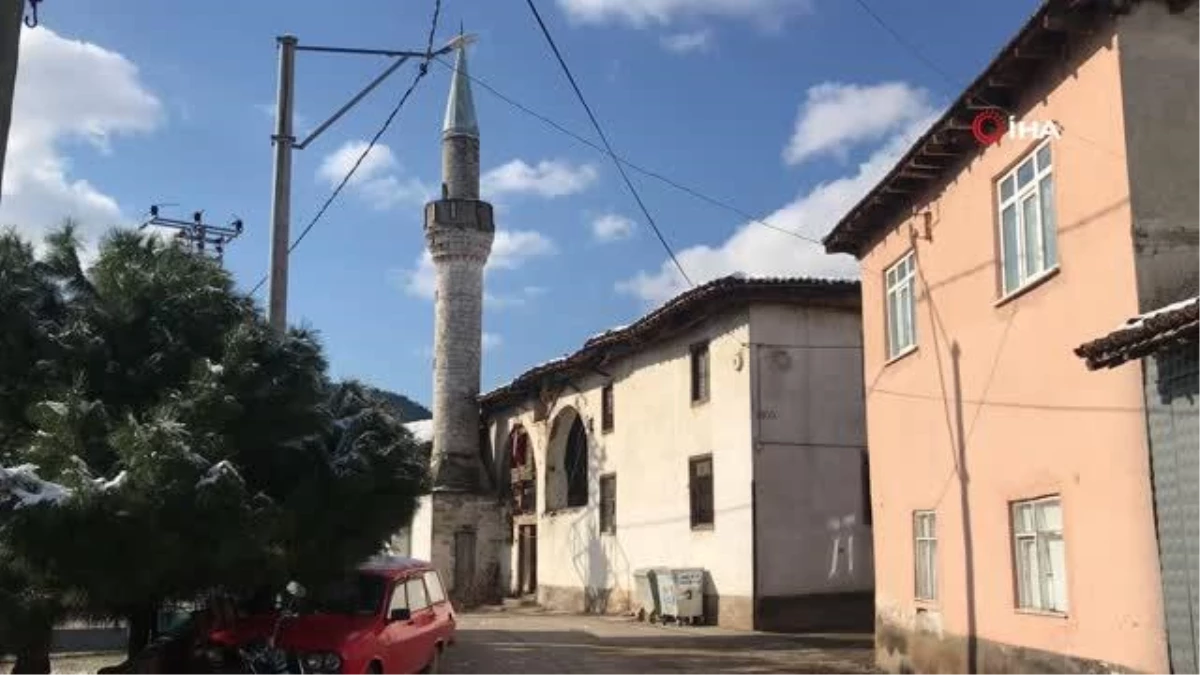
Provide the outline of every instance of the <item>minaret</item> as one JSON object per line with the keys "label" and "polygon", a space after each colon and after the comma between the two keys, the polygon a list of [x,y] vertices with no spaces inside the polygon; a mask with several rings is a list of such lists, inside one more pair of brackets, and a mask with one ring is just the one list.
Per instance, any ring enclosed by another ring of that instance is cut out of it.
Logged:
{"label": "minaret", "polygon": [[493,206],[479,199],[480,167],[479,131],[467,72],[466,39],[460,36],[442,132],[442,198],[425,205],[425,237],[436,268],[433,407],[433,433],[432,466],[435,491],[476,492],[481,486],[479,394],[482,332],[483,272],[494,238]]}

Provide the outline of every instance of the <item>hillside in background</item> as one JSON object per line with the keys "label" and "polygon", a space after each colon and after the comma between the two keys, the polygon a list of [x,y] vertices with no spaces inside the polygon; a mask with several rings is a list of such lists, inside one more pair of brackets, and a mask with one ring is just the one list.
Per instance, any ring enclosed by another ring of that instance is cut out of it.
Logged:
{"label": "hillside in background", "polygon": [[374,387],[366,386],[369,391],[388,402],[402,422],[408,422],[431,419],[432,415],[431,411],[418,403],[401,394],[380,389]]}

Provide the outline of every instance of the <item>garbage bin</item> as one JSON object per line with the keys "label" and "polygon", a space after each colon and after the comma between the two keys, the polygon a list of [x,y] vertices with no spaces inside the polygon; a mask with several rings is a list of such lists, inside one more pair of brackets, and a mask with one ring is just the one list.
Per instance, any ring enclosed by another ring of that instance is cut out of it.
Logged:
{"label": "garbage bin", "polygon": [[679,621],[686,621],[693,624],[702,622],[704,615],[704,581],[705,571],[701,568],[684,568],[672,570],[675,599],[675,612],[673,616]]}
{"label": "garbage bin", "polygon": [[671,568],[655,568],[651,570],[652,583],[657,591],[657,603],[660,618],[674,618],[678,611],[677,598],[673,575]]}
{"label": "garbage bin", "polygon": [[639,606],[637,612],[639,620],[646,620],[655,621],[661,614],[658,590],[654,580],[654,569],[644,568],[635,571],[634,575],[635,587],[635,600]]}

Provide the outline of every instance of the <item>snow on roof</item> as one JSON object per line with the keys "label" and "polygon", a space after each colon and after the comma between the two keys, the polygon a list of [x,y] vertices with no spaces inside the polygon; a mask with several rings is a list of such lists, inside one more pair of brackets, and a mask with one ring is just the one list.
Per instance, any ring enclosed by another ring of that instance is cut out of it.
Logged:
{"label": "snow on roof", "polygon": [[25,464],[10,468],[0,467],[0,506],[19,509],[41,504],[57,505],[63,502],[73,494],[72,490],[56,483],[42,479],[37,474],[37,465]]}
{"label": "snow on roof", "polygon": [[1200,331],[1200,298],[1193,297],[1130,318],[1105,335],[1076,347],[1074,353],[1085,360],[1090,370],[1115,367],[1133,359],[1137,359],[1175,345],[1196,341]]}
{"label": "snow on roof", "polygon": [[430,419],[407,422],[404,426],[410,431],[419,443],[431,443],[433,439],[433,420]]}
{"label": "snow on roof", "polygon": [[1190,305],[1195,304],[1200,296],[1196,296],[1147,312],[1129,319],[1117,327],[1117,330],[1123,330],[1143,327],[1147,320],[1182,309]]}

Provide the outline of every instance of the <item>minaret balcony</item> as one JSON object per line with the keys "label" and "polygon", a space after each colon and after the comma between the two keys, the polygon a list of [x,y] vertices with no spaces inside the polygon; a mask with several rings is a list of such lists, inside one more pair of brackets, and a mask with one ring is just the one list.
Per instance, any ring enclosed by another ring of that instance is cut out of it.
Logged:
{"label": "minaret balcony", "polygon": [[426,226],[436,223],[441,226],[457,226],[485,231],[494,231],[494,217],[492,205],[486,201],[469,199],[441,199],[425,204],[425,218]]}

